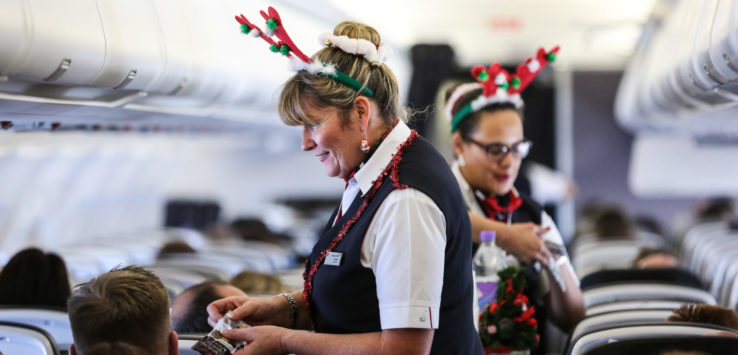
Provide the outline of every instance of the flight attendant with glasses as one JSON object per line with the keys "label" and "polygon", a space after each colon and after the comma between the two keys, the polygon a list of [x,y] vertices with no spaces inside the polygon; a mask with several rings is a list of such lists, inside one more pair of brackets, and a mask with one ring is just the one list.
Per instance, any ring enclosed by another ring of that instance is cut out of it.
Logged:
{"label": "flight attendant with glasses", "polygon": [[526,269],[529,288],[527,296],[536,307],[538,321],[548,318],[562,330],[567,331],[585,315],[585,309],[578,279],[570,263],[560,235],[552,219],[536,202],[518,192],[513,185],[519,172],[522,159],[526,157],[532,147],[532,142],[525,138],[523,130],[522,101],[519,94],[540,71],[545,64],[554,59],[558,48],[548,52],[539,49],[538,55],[527,60],[519,66],[514,74],[509,74],[496,63],[488,68],[477,66],[471,71],[477,82],[458,85],[447,91],[446,113],[452,123],[452,144],[456,158],[452,170],[459,184],[472,222],[473,240],[478,243],[481,230],[497,230],[497,244],[515,258]]}

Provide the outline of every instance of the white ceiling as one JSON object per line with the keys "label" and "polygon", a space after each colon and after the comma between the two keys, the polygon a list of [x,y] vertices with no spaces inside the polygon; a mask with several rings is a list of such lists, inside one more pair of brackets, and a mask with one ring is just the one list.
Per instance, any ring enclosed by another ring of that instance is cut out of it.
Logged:
{"label": "white ceiling", "polygon": [[341,20],[350,19],[366,23],[378,29],[386,41],[398,46],[409,47],[417,43],[449,43],[455,48],[459,63],[467,65],[496,61],[515,62],[532,55],[539,46],[551,47],[557,44],[561,45],[560,65],[586,69],[613,69],[622,68],[633,51],[641,32],[641,25],[648,19],[656,0],[469,0],[382,0],[364,1],[324,0],[307,2],[299,1],[280,1],[284,4],[298,8],[306,15],[320,17],[326,25],[336,23]]}

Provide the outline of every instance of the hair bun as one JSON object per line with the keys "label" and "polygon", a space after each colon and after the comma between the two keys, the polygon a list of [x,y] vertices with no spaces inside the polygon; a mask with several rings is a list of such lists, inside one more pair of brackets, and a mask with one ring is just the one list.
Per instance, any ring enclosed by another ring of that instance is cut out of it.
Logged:
{"label": "hair bun", "polygon": [[333,34],[337,36],[346,36],[350,38],[369,40],[377,46],[381,45],[381,37],[377,31],[377,30],[370,26],[354,21],[343,21],[334,28]]}

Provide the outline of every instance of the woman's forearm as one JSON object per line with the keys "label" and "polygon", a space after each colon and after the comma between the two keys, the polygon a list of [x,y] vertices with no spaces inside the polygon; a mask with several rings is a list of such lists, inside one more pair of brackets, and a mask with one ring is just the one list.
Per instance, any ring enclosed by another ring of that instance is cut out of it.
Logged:
{"label": "woman's forearm", "polygon": [[547,295],[547,309],[548,317],[561,329],[568,332],[574,326],[585,316],[586,310],[581,290],[574,277],[571,273],[568,267],[557,266],[561,271],[566,287],[566,292],[562,291],[549,272],[546,272],[550,289]]}

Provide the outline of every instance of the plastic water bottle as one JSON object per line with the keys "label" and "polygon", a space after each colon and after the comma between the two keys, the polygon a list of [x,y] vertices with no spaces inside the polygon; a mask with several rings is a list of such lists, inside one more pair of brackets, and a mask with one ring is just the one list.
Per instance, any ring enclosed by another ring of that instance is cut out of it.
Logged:
{"label": "plastic water bottle", "polygon": [[495,245],[495,237],[496,235],[494,231],[482,231],[480,236],[481,244],[476,253],[473,259],[473,268],[475,276],[476,298],[476,311],[475,320],[478,319],[478,314],[482,314],[483,310],[490,305],[496,302],[497,286],[499,279],[498,272],[506,267],[506,259],[504,251]]}

